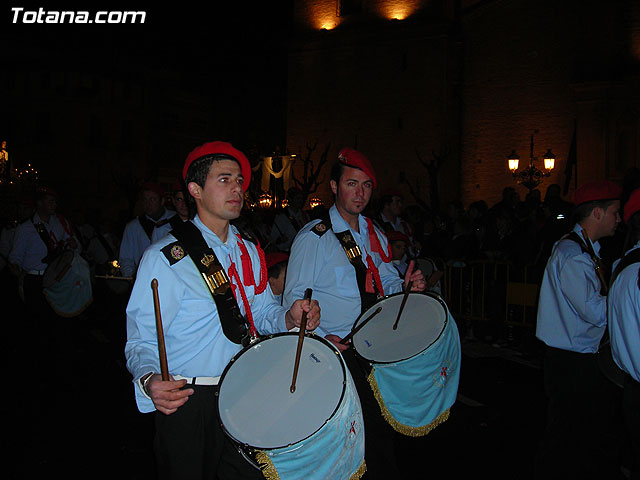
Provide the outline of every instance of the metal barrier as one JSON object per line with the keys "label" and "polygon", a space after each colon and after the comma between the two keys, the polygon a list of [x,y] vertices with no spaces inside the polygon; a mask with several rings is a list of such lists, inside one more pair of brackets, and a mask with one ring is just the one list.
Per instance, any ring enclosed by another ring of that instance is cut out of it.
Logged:
{"label": "metal barrier", "polygon": [[479,333],[494,337],[509,336],[514,327],[531,332],[535,330],[537,307],[542,272],[538,266],[516,266],[509,262],[480,260],[467,262],[458,260],[443,262],[441,260],[436,262],[443,266],[444,272],[442,280],[442,296],[461,329],[467,334]]}

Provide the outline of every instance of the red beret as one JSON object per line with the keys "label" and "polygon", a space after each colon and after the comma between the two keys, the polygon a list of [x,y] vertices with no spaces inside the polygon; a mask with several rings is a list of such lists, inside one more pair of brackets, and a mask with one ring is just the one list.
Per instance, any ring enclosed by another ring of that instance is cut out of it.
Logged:
{"label": "red beret", "polygon": [[161,197],[164,195],[164,192],[160,185],[156,183],[150,182],[146,182],[141,185],[141,191],[149,191],[153,192],[157,194]]}
{"label": "red beret", "polygon": [[390,243],[396,241],[403,241],[408,244],[409,244],[409,239],[404,233],[397,231],[392,231],[386,232],[386,234],[387,238]]}
{"label": "red beret", "polygon": [[620,186],[613,182],[605,180],[606,181],[598,181],[585,184],[576,189],[574,193],[573,203],[577,206],[588,202],[606,200],[614,200],[619,198],[622,190]]}
{"label": "red beret", "polygon": [[183,179],[186,179],[187,172],[190,165],[196,160],[206,155],[225,154],[235,159],[240,164],[242,176],[244,177],[243,188],[244,193],[248,189],[251,177],[251,166],[246,156],[240,151],[235,148],[228,142],[216,141],[207,143],[195,148],[187,157],[183,169]]}
{"label": "red beret", "polygon": [[349,147],[345,147],[339,152],[338,157],[339,161],[343,164],[350,167],[359,169],[369,176],[373,183],[373,187],[376,188],[377,184],[375,173],[373,167],[367,157],[356,150]]}
{"label": "red beret", "polygon": [[628,200],[624,206],[623,215],[624,213],[624,220],[627,224],[632,215],[640,210],[640,188],[633,191]]}
{"label": "red beret", "polygon": [[275,265],[282,262],[287,261],[289,257],[288,254],[281,252],[272,252],[274,253],[270,253],[266,254],[266,258],[267,268],[270,268]]}

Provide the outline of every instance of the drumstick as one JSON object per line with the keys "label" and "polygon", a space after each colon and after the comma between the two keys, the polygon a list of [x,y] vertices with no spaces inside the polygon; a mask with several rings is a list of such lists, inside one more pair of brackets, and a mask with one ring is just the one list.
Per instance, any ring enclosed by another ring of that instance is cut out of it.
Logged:
{"label": "drumstick", "polygon": [[412,284],[413,282],[410,280],[407,285],[406,290],[403,297],[400,308],[398,312],[397,317],[393,326],[393,330],[396,330],[403,310],[411,290]]}
{"label": "drumstick", "polygon": [[[296,355],[295,359],[294,366],[292,381],[290,388],[290,392],[294,394],[296,387],[296,381],[299,365],[301,354],[302,347],[305,334],[307,319],[307,313],[303,309],[299,332]],[[305,292],[304,299],[310,301],[312,293],[312,289],[308,288]]]}
{"label": "drumstick", "polygon": [[371,319],[382,311],[382,306],[379,306],[373,313],[362,322],[345,337],[338,343],[343,344],[345,344],[362,328],[368,323]]}
{"label": "drumstick", "polygon": [[156,326],[158,338],[158,346],[162,380],[167,382],[169,379],[168,368],[163,329],[160,308],[158,292],[158,281],[154,278],[151,283],[152,289],[153,291]]}

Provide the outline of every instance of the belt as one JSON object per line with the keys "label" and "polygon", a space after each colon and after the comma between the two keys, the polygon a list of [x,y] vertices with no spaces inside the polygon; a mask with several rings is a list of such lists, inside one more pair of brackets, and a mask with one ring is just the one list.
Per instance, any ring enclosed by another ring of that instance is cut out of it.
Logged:
{"label": "belt", "polygon": [[186,377],[179,375],[174,375],[174,380],[180,380],[184,379],[187,380],[187,384],[196,385],[202,385],[207,386],[218,385],[220,378],[219,376],[215,377]]}
{"label": "belt", "polygon": [[44,275],[45,271],[46,270],[28,270],[26,273],[30,275],[40,275],[38,276]]}

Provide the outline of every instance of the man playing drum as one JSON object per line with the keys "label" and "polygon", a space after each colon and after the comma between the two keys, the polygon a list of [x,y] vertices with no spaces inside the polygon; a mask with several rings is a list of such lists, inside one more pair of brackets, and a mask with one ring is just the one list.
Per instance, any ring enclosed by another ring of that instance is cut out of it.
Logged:
{"label": "man playing drum", "polygon": [[[241,214],[243,195],[249,184],[252,169],[245,155],[227,142],[211,142],[198,147],[189,154],[184,165],[183,174],[190,195],[195,202],[197,215],[148,248],[142,258],[127,310],[127,342],[125,350],[128,368],[133,376],[137,406],[142,413],[157,410],[155,450],[160,478],[201,479],[262,478],[260,472],[244,459],[221,429],[216,407],[219,378],[231,358],[259,332],[265,334],[286,331],[300,325],[303,312],[307,312],[307,329],[314,329],[319,325],[320,311],[317,301],[296,300],[288,311],[276,303],[267,281],[263,250],[240,234],[230,222]],[[152,284],[157,279],[157,292],[164,332],[169,379],[162,379],[158,350],[157,321]]]}
{"label": "man playing drum", "polygon": [[31,218],[20,224],[17,228],[12,249],[8,258],[10,267],[13,273],[23,277],[23,289],[29,327],[34,329],[28,336],[37,339],[34,359],[40,365],[50,363],[53,356],[60,362],[64,357],[64,368],[60,365],[50,371],[64,371],[74,362],[71,358],[74,325],[66,319],[59,317],[48,302],[43,289],[43,278],[48,265],[64,250],[78,250],[79,246],[69,222],[57,212],[59,194],[49,187],[37,187],[35,199],[36,210]]}
{"label": "man playing drum", "polygon": [[[354,380],[363,410],[365,434],[365,457],[368,478],[401,478],[394,456],[394,431],[382,417],[380,408],[367,381],[367,374],[349,345],[339,343],[350,331],[357,317],[383,295],[403,291],[403,281],[392,264],[385,235],[373,225],[372,221],[360,214],[367,205],[376,186],[376,177],[371,163],[362,153],[350,148],[344,148],[332,170],[330,184],[336,201],[329,211],[329,219],[311,221],[299,233],[293,243],[288,266],[283,305],[290,305],[304,293],[305,288],[312,288],[316,299],[323,305],[322,326],[315,331],[332,342],[341,351]],[[405,287],[412,280],[412,291],[424,291],[425,283],[422,273],[410,266],[404,280]],[[359,253],[354,257],[363,267],[357,270],[346,255],[347,251]]]}

